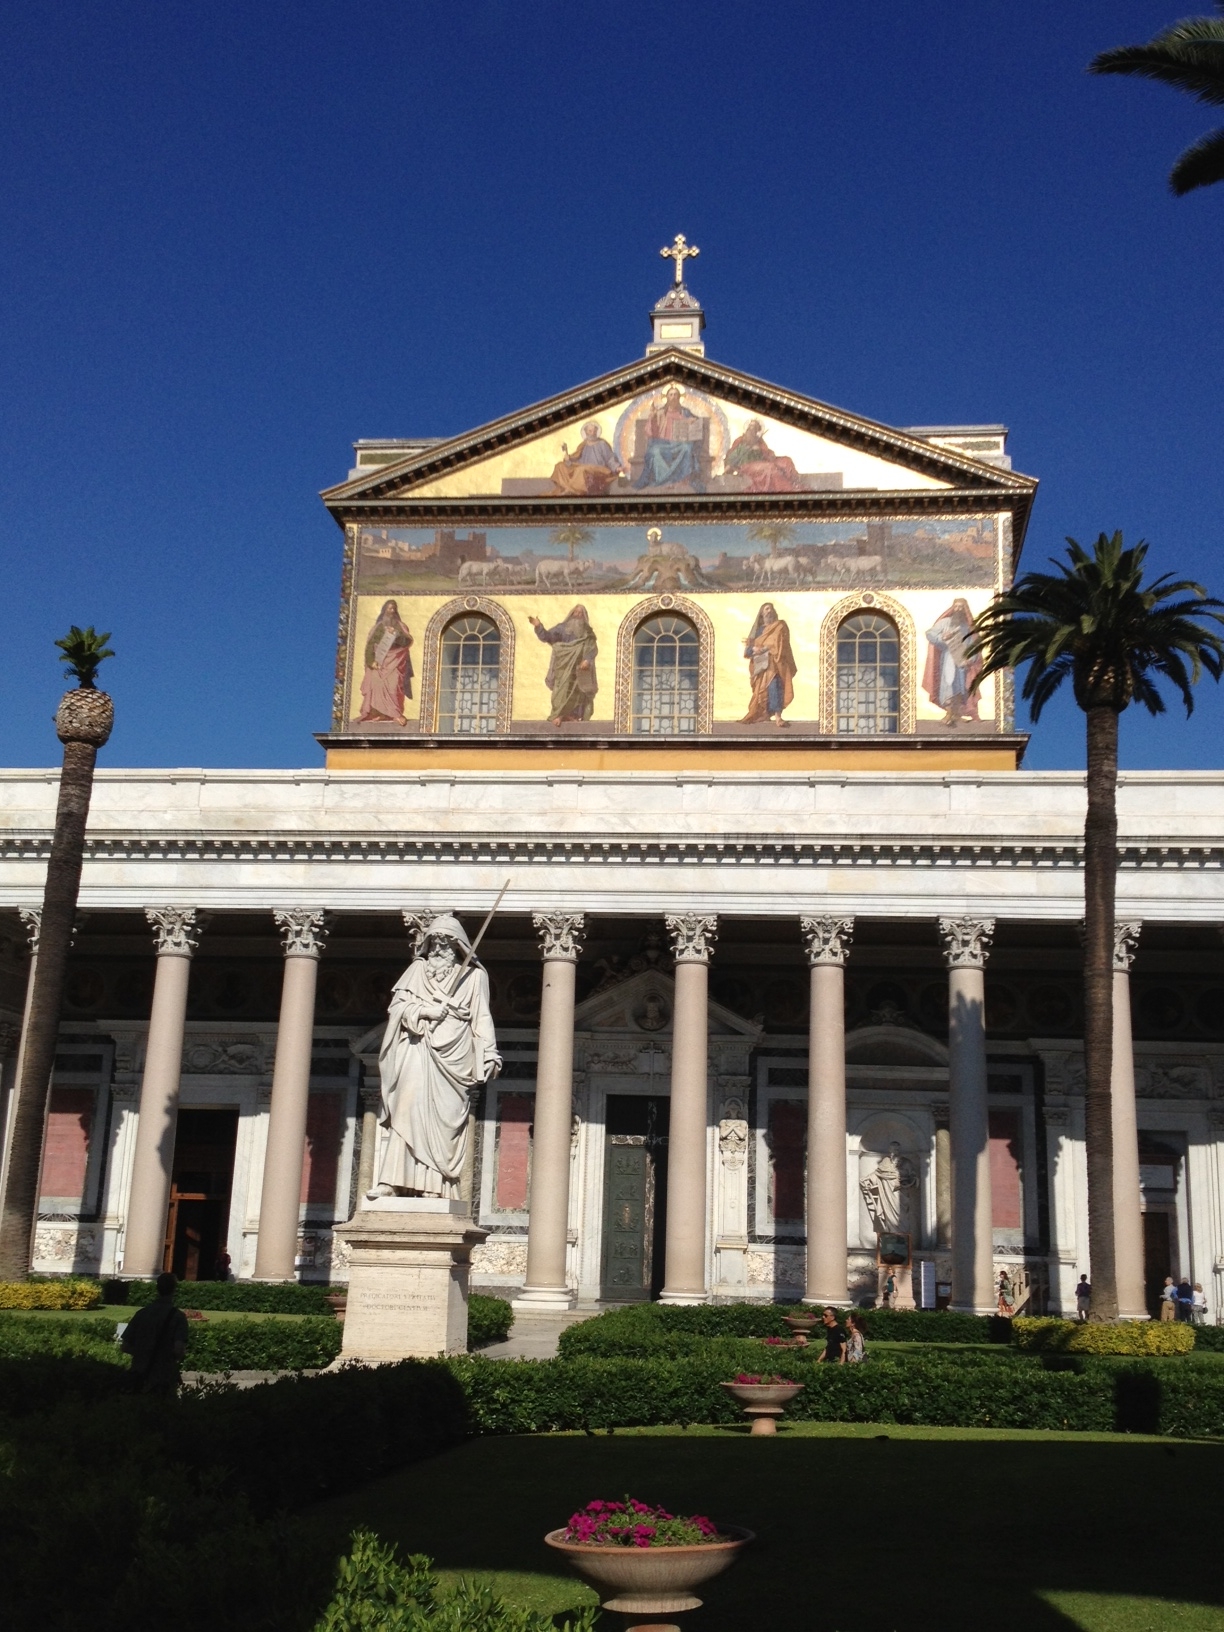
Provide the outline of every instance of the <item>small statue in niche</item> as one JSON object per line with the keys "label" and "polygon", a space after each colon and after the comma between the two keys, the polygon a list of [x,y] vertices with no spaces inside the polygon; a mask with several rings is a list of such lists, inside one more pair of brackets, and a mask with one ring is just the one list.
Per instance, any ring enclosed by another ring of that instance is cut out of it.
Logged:
{"label": "small statue in niche", "polygon": [[889,1144],[887,1153],[880,1158],[872,1172],[860,1180],[860,1188],[876,1235],[896,1233],[912,1233],[910,1215],[918,1184],[917,1166],[911,1158],[903,1154],[901,1144],[894,1139]]}

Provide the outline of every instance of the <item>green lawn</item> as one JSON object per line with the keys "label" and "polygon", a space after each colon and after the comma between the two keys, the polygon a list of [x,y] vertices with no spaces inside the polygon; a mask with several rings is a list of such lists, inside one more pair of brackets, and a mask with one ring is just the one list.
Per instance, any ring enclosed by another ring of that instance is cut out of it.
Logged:
{"label": "green lawn", "polygon": [[311,1510],[310,1522],[324,1547],[339,1553],[350,1530],[363,1523],[408,1551],[428,1552],[447,1578],[478,1574],[518,1601],[553,1613],[592,1599],[543,1549],[539,1538],[589,1499],[626,1494],[752,1527],[760,1539],[741,1564],[709,1589],[706,1609],[685,1618],[686,1632],[751,1632],[779,1624],[810,1632],[1127,1632],[1224,1632],[1224,1575],[1220,1563],[1224,1446],[1120,1436],[808,1424],[786,1429],[767,1445],[737,1429],[623,1430],[612,1436],[559,1435],[480,1440]]}

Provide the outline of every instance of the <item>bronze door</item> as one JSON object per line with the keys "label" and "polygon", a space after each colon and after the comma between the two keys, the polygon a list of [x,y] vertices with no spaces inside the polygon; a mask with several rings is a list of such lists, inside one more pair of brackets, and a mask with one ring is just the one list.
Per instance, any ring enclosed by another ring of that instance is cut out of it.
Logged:
{"label": "bronze door", "polygon": [[606,1301],[644,1301],[658,1295],[663,1283],[663,1228],[665,1215],[668,1100],[643,1096],[609,1096],[607,1103],[603,1251],[601,1297]]}

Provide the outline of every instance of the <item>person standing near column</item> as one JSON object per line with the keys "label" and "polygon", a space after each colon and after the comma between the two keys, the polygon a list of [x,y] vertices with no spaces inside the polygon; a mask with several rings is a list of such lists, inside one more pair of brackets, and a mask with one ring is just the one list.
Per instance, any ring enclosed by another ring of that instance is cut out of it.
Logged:
{"label": "person standing near column", "polygon": [[540,938],[543,970],[530,1192],[526,1278],[523,1289],[513,1301],[515,1309],[566,1309],[573,1305],[566,1278],[571,1145],[576,969],[584,938],[584,918],[582,914],[536,913],[532,920]]}
{"label": "person standing near column", "polygon": [[156,952],[156,968],[139,1103],[139,1110],[122,1257],[123,1273],[130,1278],[151,1279],[163,1272],[191,961],[198,944],[204,917],[191,907],[146,908],[145,916],[153,930]]}
{"label": "person standing near column", "polygon": [[665,918],[675,953],[675,995],[668,1160],[668,1187],[665,1229],[665,1283],[660,1302],[667,1304],[700,1304],[707,1301],[706,1273],[708,1082],[708,966],[717,932],[717,917],[687,914]]}
{"label": "person standing near column", "polygon": [[1144,1253],[1129,973],[1142,927],[1140,920],[1115,921],[1113,972],[1113,1011],[1111,1093],[1114,1184],[1115,1270],[1120,1318],[1126,1320],[1149,1319],[1145,1296]]}
{"label": "person standing near column", "polygon": [[950,1306],[954,1311],[993,1315],[996,1305],[993,1267],[993,1229],[984,1002],[984,969],[995,927],[994,919],[943,918],[938,921],[949,973],[949,1094],[952,1171],[952,1290]]}
{"label": "person standing near column", "polygon": [[262,1187],[254,1279],[285,1282],[294,1278],[300,1207],[301,1181],[313,1047],[314,1012],[318,965],[327,936],[328,915],[320,909],[276,909],[273,914],[284,944],[284,969]]}
{"label": "person standing near column", "polygon": [[806,1190],[806,1276],[805,1301],[844,1306],[849,1303],[847,1257],[846,1091],[844,1007],[844,971],[853,929],[853,918],[803,917],[800,922],[810,966],[809,1070]]}

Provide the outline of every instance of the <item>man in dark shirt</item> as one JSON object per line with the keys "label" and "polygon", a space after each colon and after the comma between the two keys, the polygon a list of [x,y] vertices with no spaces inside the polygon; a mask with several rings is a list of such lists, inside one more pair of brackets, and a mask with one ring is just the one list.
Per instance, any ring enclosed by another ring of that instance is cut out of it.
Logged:
{"label": "man in dark shirt", "polygon": [[831,1307],[824,1310],[822,1318],[826,1336],[824,1352],[818,1356],[818,1363],[823,1362],[840,1364],[845,1363],[846,1336],[838,1323],[836,1311]]}
{"label": "man in dark shirt", "polygon": [[180,1364],[186,1352],[189,1330],[185,1314],[175,1306],[176,1277],[168,1272],[157,1276],[157,1301],[137,1310],[124,1332],[120,1348],[131,1357],[132,1376],[139,1393],[175,1395],[181,1383]]}

